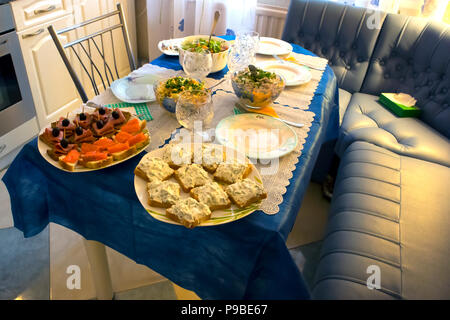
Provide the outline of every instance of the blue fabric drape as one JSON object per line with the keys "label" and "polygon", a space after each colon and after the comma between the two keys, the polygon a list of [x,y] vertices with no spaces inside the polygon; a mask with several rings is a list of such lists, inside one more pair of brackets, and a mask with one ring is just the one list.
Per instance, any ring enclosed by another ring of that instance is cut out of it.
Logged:
{"label": "blue fabric drape", "polygon": [[[336,138],[338,130],[338,95],[336,79],[331,69],[327,67],[309,109],[316,114],[298,163],[278,214],[269,216],[260,211],[255,212],[245,218],[228,224],[211,227],[198,227],[192,230],[158,221],[151,217],[141,206],[135,194],[133,182],[133,170],[140,160],[142,155],[112,167],[97,171],[82,173],[68,173],[51,166],[42,158],[37,149],[37,139],[26,144],[13,162],[3,178],[11,197],[11,204],[15,227],[22,231],[25,237],[36,235],[52,222],[62,225],[78,233],[87,239],[99,241],[136,261],[149,267],[184,288],[194,291],[203,299],[309,299],[309,291],[285,244],[286,239],[293,226],[321,146],[325,142]],[[162,56],[151,63],[168,68],[181,69],[177,58]],[[295,44],[294,51],[299,53],[313,54]],[[212,76],[221,78],[226,70]]]}

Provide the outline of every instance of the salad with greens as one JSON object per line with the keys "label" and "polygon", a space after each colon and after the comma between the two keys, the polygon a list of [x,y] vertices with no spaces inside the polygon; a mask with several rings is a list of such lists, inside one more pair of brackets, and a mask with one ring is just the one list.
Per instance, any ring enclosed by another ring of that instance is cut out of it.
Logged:
{"label": "salad with greens", "polygon": [[205,50],[209,50],[212,53],[217,53],[228,50],[228,47],[225,41],[223,41],[211,39],[208,46],[208,39],[197,39],[195,40],[186,42],[181,45],[181,48],[184,50],[194,52],[201,52]]}
{"label": "salad with greens", "polygon": [[157,87],[156,94],[161,97],[177,97],[180,92],[186,91],[203,90],[204,88],[204,83],[198,81],[194,79],[177,76],[167,80]]}
{"label": "salad with greens", "polygon": [[279,81],[278,80],[275,73],[262,70],[252,65],[249,65],[248,68],[236,74],[235,81],[240,84],[245,84],[250,85],[257,88],[265,85],[274,83]]}

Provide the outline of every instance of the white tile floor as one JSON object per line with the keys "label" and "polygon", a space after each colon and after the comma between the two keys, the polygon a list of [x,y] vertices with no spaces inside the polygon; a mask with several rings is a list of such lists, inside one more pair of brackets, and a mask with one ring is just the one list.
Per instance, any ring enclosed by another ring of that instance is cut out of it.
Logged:
{"label": "white tile floor", "polygon": [[[50,299],[95,299],[95,290],[92,282],[90,269],[81,236],[74,232],[61,226],[51,223],[49,231],[50,264]],[[114,250],[107,248],[107,254],[111,273],[113,289],[118,299],[136,298],[169,299],[175,297],[179,299],[199,299],[195,294],[171,283],[163,277],[145,266],[138,264]],[[323,235],[329,207],[329,202],[322,197],[319,185],[312,183],[309,187],[295,224],[287,242],[289,248],[320,240]],[[13,222],[10,205],[9,195],[4,184],[0,180],[0,229],[12,228]],[[66,284],[67,276],[66,272],[68,265],[79,265],[82,273],[80,290],[68,290]],[[299,251],[291,251],[300,268],[304,265],[304,258]],[[0,172],[0,178],[4,176],[5,170]],[[129,289],[142,288],[144,289],[136,291]]]}
{"label": "white tile floor", "polygon": [[1,172],[0,170],[0,229],[7,228],[9,228],[13,226],[13,220],[11,212],[10,201],[10,197],[5,185],[2,180],[1,180],[4,175],[6,172],[6,170],[2,170]]}
{"label": "white tile floor", "polygon": [[[87,259],[82,237],[78,234],[66,228],[56,224],[50,223],[50,271],[51,299],[94,299],[96,295],[92,280],[92,276],[89,264]],[[113,249],[107,248],[107,255],[110,268],[112,284],[114,292],[120,292],[141,287],[167,280],[165,278],[145,266],[136,263]],[[66,284],[66,280],[68,276],[66,272],[68,265],[78,265],[81,270],[81,290],[68,290]]]}

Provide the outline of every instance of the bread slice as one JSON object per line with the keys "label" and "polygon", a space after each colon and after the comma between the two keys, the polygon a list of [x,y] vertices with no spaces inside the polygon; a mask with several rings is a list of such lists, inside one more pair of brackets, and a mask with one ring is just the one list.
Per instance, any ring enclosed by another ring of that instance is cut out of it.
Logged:
{"label": "bread slice", "polygon": [[224,162],[225,158],[225,155],[223,146],[219,145],[211,144],[203,144],[202,147],[202,165],[205,170],[211,173],[215,172],[220,163]]}
{"label": "bread slice", "polygon": [[111,153],[112,158],[113,156],[114,161],[119,161],[124,159],[132,155],[137,151],[136,146],[133,146],[128,149],[123,151],[122,151],[114,153]]}
{"label": "bread slice", "polygon": [[265,191],[263,186],[250,179],[244,179],[226,187],[225,190],[228,195],[233,202],[240,208],[244,208],[251,204],[259,201],[268,197]]}
{"label": "bread slice", "polygon": [[160,158],[152,157],[148,154],[143,157],[134,171],[135,174],[149,182],[156,180],[166,180],[173,175],[174,171],[165,161]]}
{"label": "bread slice", "polygon": [[174,205],[166,210],[166,216],[171,219],[175,221],[180,223],[186,227],[191,229],[210,219],[211,217],[211,212],[208,206],[192,198],[186,198],[177,201]]}
{"label": "bread slice", "polygon": [[74,171],[78,162],[78,161],[74,163],[68,163],[63,161],[66,155],[64,155],[59,157],[58,162],[61,166],[63,168],[69,171]]}
{"label": "bread slice", "polygon": [[250,163],[243,163],[236,162],[232,163],[223,163],[219,164],[214,174],[214,178],[219,181],[226,183],[231,184],[235,183],[245,178],[250,174],[252,169]]}
{"label": "bread slice", "polygon": [[217,182],[211,182],[202,186],[194,188],[190,191],[191,196],[198,201],[205,204],[209,207],[211,211],[223,209],[231,207],[231,202],[229,199],[227,194]]}
{"label": "bread slice", "polygon": [[174,174],[175,179],[178,181],[182,188],[184,192],[189,192],[192,188],[200,186],[212,181],[211,180],[208,174],[201,165],[197,164],[191,164],[189,165],[185,165],[176,170]]}
{"label": "bread slice", "polygon": [[139,120],[140,122],[139,121],[140,128],[140,132],[141,132],[145,129],[146,129],[147,122],[144,118],[144,120]]}
{"label": "bread slice", "polygon": [[48,140],[44,134],[40,134],[42,135],[39,135],[39,139],[43,142],[48,146],[52,148],[53,148],[55,144]]}
{"label": "bread slice", "polygon": [[177,169],[184,165],[192,164],[192,159],[193,155],[191,145],[189,144],[169,144],[164,147],[163,160],[167,162],[171,168]]}
{"label": "bread slice", "polygon": [[134,174],[139,177],[147,181],[149,181],[149,179],[144,171],[138,167],[136,167],[134,171]]}
{"label": "bread slice", "polygon": [[96,169],[104,167],[112,163],[113,162],[113,158],[112,156],[108,156],[106,159],[94,161],[86,161],[80,160],[79,163],[83,166],[87,168],[94,169]]}
{"label": "bread slice", "polygon": [[147,140],[145,140],[135,144],[134,146],[136,149],[136,151],[141,149],[145,147],[150,144],[151,139],[150,138],[149,133],[148,135],[148,130],[147,133],[144,134],[147,136]]}
{"label": "bread slice", "polygon": [[50,157],[52,159],[55,161],[59,161],[60,156],[61,156],[60,154],[56,154],[54,150],[55,149],[49,149],[48,148],[47,153]]}
{"label": "bread slice", "polygon": [[170,207],[174,204],[180,199],[180,187],[177,183],[169,181],[161,181],[155,180],[147,184],[147,191],[149,196],[149,200],[148,202],[150,206],[166,208]]}

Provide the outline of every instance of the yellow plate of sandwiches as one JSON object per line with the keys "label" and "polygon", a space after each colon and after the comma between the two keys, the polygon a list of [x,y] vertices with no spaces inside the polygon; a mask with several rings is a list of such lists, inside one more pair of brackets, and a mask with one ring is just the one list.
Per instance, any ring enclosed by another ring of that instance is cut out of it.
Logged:
{"label": "yellow plate of sandwiches", "polygon": [[136,167],[134,180],[135,190],[139,200],[148,213],[157,220],[172,224],[183,225],[188,228],[193,228],[197,226],[211,226],[228,223],[242,218],[259,209],[262,200],[267,197],[259,172],[245,155],[233,149],[214,144],[169,144],[161,148],[151,151],[144,156]]}

